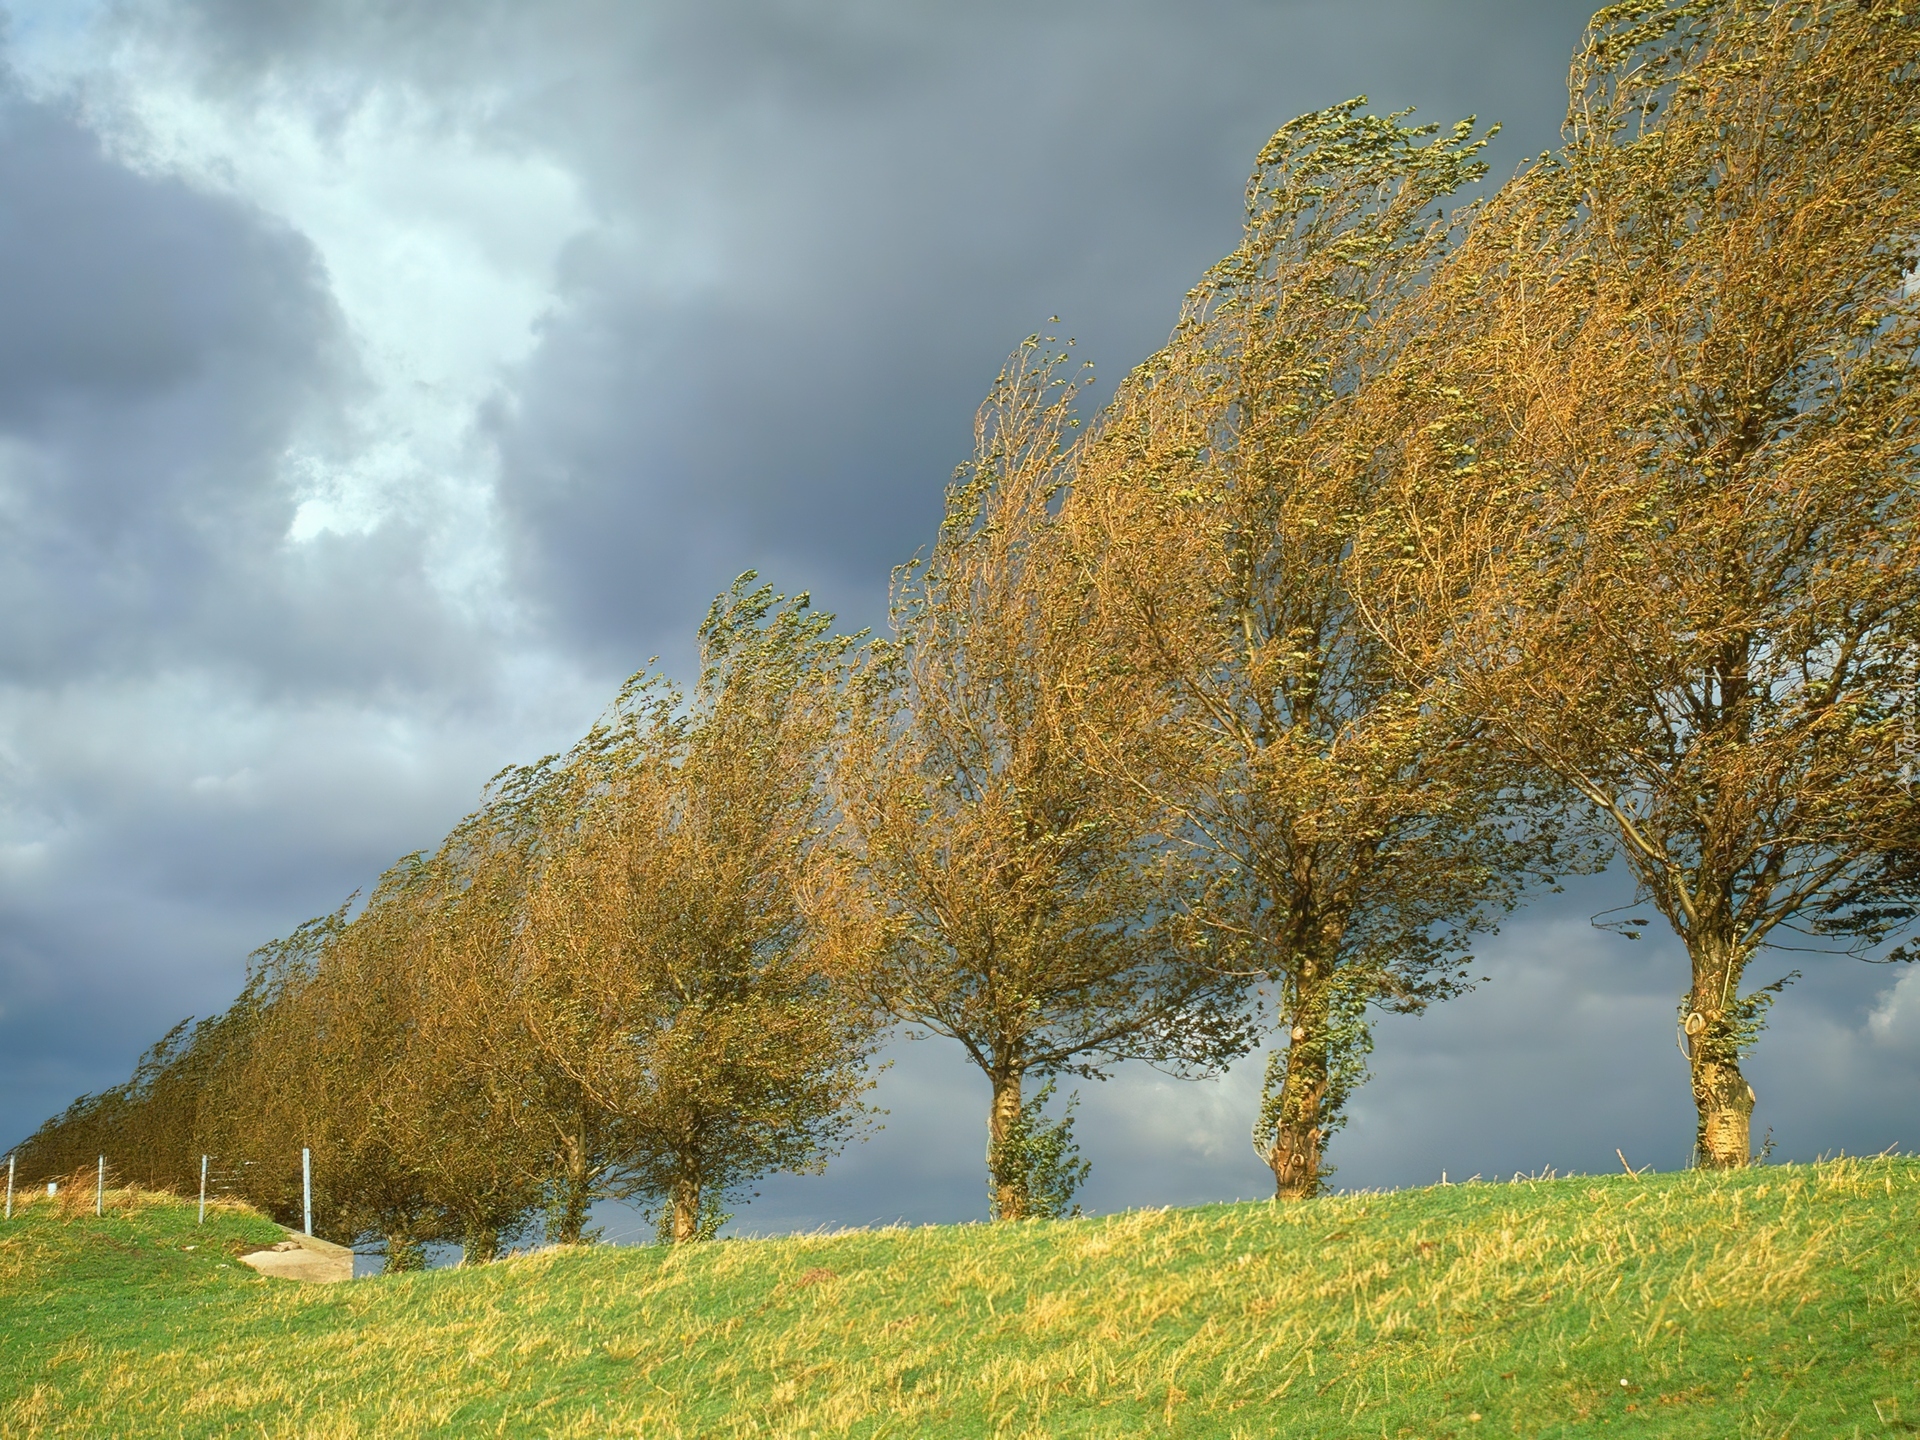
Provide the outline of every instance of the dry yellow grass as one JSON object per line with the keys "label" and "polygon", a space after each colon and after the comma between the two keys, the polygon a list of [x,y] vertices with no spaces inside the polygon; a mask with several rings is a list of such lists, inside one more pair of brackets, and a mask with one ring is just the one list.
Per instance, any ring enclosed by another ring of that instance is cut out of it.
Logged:
{"label": "dry yellow grass", "polygon": [[98,1221],[33,1207],[0,1242],[0,1429],[10,1436],[120,1435],[696,1437],[905,1436],[1465,1436],[1470,1435],[1893,1436],[1920,1430],[1920,1162],[1880,1159],[1713,1175],[1584,1178],[1325,1198],[1302,1206],[1234,1205],[1042,1224],[881,1230],[684,1248],[550,1251],[489,1266],[313,1288],[263,1280],[201,1257],[164,1285],[139,1267],[192,1241],[192,1208],[155,1206]]}

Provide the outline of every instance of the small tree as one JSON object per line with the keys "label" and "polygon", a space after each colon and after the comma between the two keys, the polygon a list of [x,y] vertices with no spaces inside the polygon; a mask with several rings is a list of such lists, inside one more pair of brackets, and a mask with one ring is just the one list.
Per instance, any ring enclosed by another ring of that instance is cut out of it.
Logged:
{"label": "small tree", "polygon": [[614,714],[569,760],[574,806],[531,895],[521,950],[526,1023],[546,1055],[606,1116],[610,1190],[656,1204],[665,1240],[709,1239],[726,1217],[724,1206],[769,1171],[815,1171],[861,1129],[875,1026],[858,988],[859,937],[834,895],[821,844],[829,813],[820,774],[846,647],[804,597],[781,597],[746,574],[713,606],[702,629],[702,674],[689,708],[671,688],[642,676],[629,686]]}
{"label": "small tree", "polygon": [[1746,1165],[1755,1098],[1739,1067],[1781,982],[1742,990],[1757,951],[1809,932],[1872,946],[1909,921],[1915,806],[1899,772],[1920,624],[1914,286],[1920,192],[1920,19],[1897,5],[1808,0],[1672,4],[1640,0],[1598,13],[1574,68],[1566,147],[1510,185],[1438,282],[1394,404],[1403,489],[1372,543],[1380,575],[1396,577],[1378,618],[1415,673],[1449,677],[1455,706],[1479,718],[1512,754],[1561,778],[1609,821],[1645,906],[1662,915],[1687,947],[1691,976],[1679,1009],[1705,1166]]}
{"label": "small tree", "polygon": [[[233,1134],[213,1152],[256,1173],[296,1177],[287,1157],[302,1145],[314,1151],[316,1222],[322,1234],[349,1243],[381,1242],[389,1273],[421,1268],[426,1242],[450,1237],[449,1220],[434,1203],[427,1156],[411,1142],[421,1128],[408,1113],[418,1092],[413,1076],[426,1065],[416,1040],[421,1009],[433,1001],[419,968],[422,932],[432,919],[431,873],[424,856],[409,856],[388,870],[359,914],[348,922],[345,908],[296,932],[294,952],[302,957],[255,1028],[251,1056],[219,1103]],[[460,1136],[441,1134],[440,1145],[461,1144]],[[280,1203],[298,1205],[291,1189]]]}
{"label": "small tree", "polygon": [[1166,845],[1165,816],[1149,795],[1107,777],[1088,762],[1089,729],[1103,722],[1076,699],[1094,659],[1086,644],[1070,574],[1061,563],[1049,509],[1067,475],[1072,392],[1059,376],[1061,360],[1028,341],[1002,373],[976,421],[976,454],[948,492],[947,515],[931,555],[895,573],[892,639],[872,645],[857,680],[837,773],[852,871],[866,890],[886,935],[876,990],[898,1017],[958,1041],[991,1085],[988,1158],[993,1215],[1010,1220],[1027,1215],[1036,1184],[1031,1146],[1016,1140],[1032,1122],[1022,1096],[1024,1078],[1068,1073],[1096,1078],[1118,1060],[1142,1059],[1185,1072],[1204,1072],[1245,1051],[1241,983],[1204,962],[1204,934],[1188,923],[1184,872]]}

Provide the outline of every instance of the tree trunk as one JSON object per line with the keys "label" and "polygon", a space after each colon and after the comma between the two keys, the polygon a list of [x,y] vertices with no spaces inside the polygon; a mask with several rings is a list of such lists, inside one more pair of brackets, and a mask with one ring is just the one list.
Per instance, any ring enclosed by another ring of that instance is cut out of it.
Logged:
{"label": "tree trunk", "polygon": [[672,1192],[671,1240],[675,1245],[699,1240],[701,1197],[701,1185],[697,1180],[682,1179],[675,1181]]}
{"label": "tree trunk", "polygon": [[1027,1187],[1022,1158],[1006,1152],[1006,1143],[1018,1124],[1023,1102],[1022,1092],[1023,1072],[1015,1071],[1008,1074],[992,1077],[993,1093],[989,1117],[988,1161],[993,1204],[993,1218],[1002,1222],[1024,1218],[1027,1208]]}
{"label": "tree trunk", "polygon": [[590,1177],[588,1173],[588,1139],[584,1133],[564,1137],[560,1203],[551,1223],[549,1239],[563,1245],[579,1244],[589,1211],[591,1196]]}
{"label": "tree trunk", "polygon": [[1271,1111],[1273,1126],[1264,1157],[1276,1176],[1276,1198],[1284,1200],[1312,1199],[1320,1190],[1323,1173],[1323,1105],[1329,1086],[1329,1009],[1325,983],[1315,984],[1309,977],[1301,982],[1288,1036],[1280,1093]]}
{"label": "tree trunk", "polygon": [[467,1230],[462,1239],[462,1266],[489,1263],[497,1257],[499,1250],[499,1232],[495,1228],[485,1225],[477,1225]]}
{"label": "tree trunk", "polygon": [[1736,1169],[1750,1162],[1750,1133],[1754,1096],[1739,1067],[1739,1039],[1727,1010],[1730,1002],[1736,999],[1744,961],[1731,944],[1709,940],[1690,947],[1693,983],[1687,999],[1690,1008],[1682,1023],[1687,1037],[1693,1094],[1697,1109],[1697,1164],[1706,1169]]}
{"label": "tree trunk", "polygon": [[387,1253],[381,1270],[384,1275],[424,1270],[426,1266],[425,1249],[411,1224],[403,1224],[388,1231],[384,1237]]}

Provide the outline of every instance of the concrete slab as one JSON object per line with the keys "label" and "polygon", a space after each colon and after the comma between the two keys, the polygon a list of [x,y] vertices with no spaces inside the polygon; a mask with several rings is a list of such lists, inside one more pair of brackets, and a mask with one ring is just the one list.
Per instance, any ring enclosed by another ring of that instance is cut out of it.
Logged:
{"label": "concrete slab", "polygon": [[241,1256],[240,1261],[264,1275],[316,1283],[334,1283],[353,1279],[353,1252],[348,1248],[296,1232],[286,1231],[287,1238],[273,1246]]}

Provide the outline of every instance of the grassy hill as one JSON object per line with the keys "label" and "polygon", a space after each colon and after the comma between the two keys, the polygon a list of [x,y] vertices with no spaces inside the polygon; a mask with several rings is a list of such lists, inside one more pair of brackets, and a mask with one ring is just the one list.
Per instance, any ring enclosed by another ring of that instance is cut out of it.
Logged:
{"label": "grassy hill", "polygon": [[1465,1185],[1327,1199],[1287,1209],[1257,1203],[1014,1226],[901,1229],[661,1249],[558,1250],[483,1267],[313,1287],[259,1278],[232,1258],[278,1233],[252,1213],[224,1210],[196,1228],[192,1206],[132,1196],[102,1219],[35,1200],[0,1231],[0,1432],[6,1435],[541,1436],[957,1436],[1410,1437],[1529,1436],[1869,1437],[1920,1434],[1920,1161],[1881,1159],[1751,1171]]}

